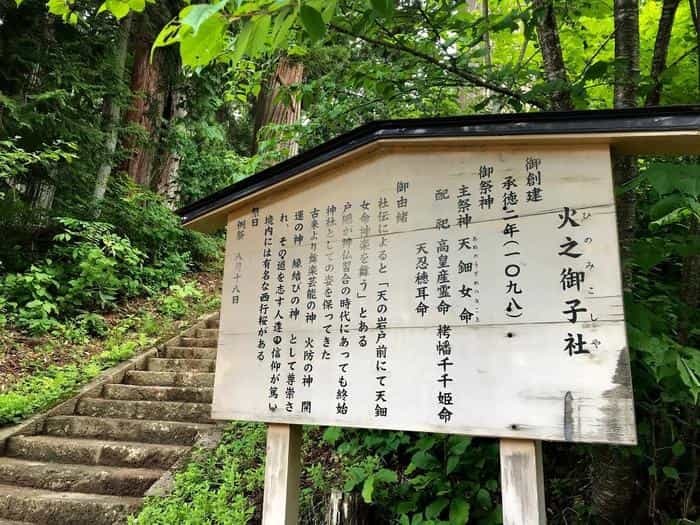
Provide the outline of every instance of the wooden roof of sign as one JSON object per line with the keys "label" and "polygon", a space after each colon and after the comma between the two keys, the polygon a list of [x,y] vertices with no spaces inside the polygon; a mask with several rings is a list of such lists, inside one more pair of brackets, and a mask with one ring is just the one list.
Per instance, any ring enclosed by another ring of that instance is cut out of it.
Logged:
{"label": "wooden roof of sign", "polygon": [[211,231],[224,227],[229,212],[250,198],[299,176],[315,174],[341,161],[379,149],[409,142],[415,146],[469,147],[502,144],[529,145],[606,144],[624,154],[700,154],[700,105],[614,110],[505,114],[379,121],[369,123],[273,166],[178,210],[184,225],[195,230]]}

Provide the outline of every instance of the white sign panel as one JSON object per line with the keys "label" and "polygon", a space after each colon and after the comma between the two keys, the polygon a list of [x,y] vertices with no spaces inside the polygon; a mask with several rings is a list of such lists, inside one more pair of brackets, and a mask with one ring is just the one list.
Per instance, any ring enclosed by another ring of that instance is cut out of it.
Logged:
{"label": "white sign panel", "polygon": [[551,148],[399,149],[362,158],[333,171],[315,175],[253,201],[229,217],[226,265],[213,411],[214,418],[411,430],[534,439],[626,443],[636,442],[628,353],[626,345],[614,203],[608,147],[589,147],[573,150]]}

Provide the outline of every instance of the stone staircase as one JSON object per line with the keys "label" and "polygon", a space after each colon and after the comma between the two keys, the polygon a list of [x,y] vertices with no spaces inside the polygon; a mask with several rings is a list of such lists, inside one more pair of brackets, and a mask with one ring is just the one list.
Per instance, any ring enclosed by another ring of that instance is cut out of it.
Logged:
{"label": "stone staircase", "polygon": [[125,522],[127,516],[138,509],[147,490],[187,454],[196,440],[217,427],[210,419],[218,329],[218,320],[213,315],[143,359],[135,367],[117,375],[119,382],[104,382],[78,398],[70,406],[73,413],[55,414],[51,412],[34,427],[33,435],[16,433],[5,440],[4,456],[0,457],[0,525],[13,523],[110,525]]}

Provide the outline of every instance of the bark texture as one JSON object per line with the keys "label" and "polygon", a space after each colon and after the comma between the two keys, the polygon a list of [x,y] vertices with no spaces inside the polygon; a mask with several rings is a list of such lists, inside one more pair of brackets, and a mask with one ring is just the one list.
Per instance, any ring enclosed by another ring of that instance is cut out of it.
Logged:
{"label": "bark texture", "polygon": [[640,47],[639,38],[639,7],[638,0],[614,0],[615,50],[615,71],[614,104],[616,108],[636,107],[637,103],[637,89],[639,82],[640,71],[639,60]]}
{"label": "bark texture", "polygon": [[[177,198],[179,190],[178,176],[181,159],[180,154],[176,151],[168,151],[162,164],[156,183],[156,189],[159,194],[164,197],[169,206],[174,208],[177,202]],[[180,120],[184,119],[187,113],[184,94],[176,91],[172,96],[172,104],[171,116],[169,120],[169,126],[172,128]]]}
{"label": "bark texture", "polygon": [[[634,491],[634,471],[631,463],[613,446],[597,446],[593,448],[592,465],[592,509],[597,519],[605,523],[626,523],[632,514],[630,507]],[[637,89],[639,77],[639,8],[637,0],[615,0],[614,5],[615,35],[615,71],[614,104],[616,108],[636,107],[637,103]],[[623,263],[628,260],[636,224],[636,200],[634,192],[628,191],[617,197],[616,201],[620,247]],[[613,179],[617,188],[638,175],[637,158],[618,155],[613,152]],[[623,265],[623,287],[628,290],[631,283],[629,271]]]}
{"label": "bark texture", "polygon": [[[253,143],[253,153],[257,152],[259,143],[259,131],[268,124],[294,124],[299,121],[301,114],[301,100],[293,98],[289,105],[279,101],[278,96],[281,91],[289,87],[303,82],[304,68],[303,63],[292,60],[284,54],[278,60],[275,70],[269,79],[266,86],[261,90],[256,104]],[[280,151],[285,151],[288,157],[298,154],[298,143],[291,141],[280,141],[277,146]]]}
{"label": "bark texture", "polygon": [[567,72],[563,57],[553,4],[552,0],[533,0],[537,21],[537,32],[543,63],[545,75],[548,82],[554,86],[551,104],[552,109],[562,111],[574,109]]}
{"label": "bark texture", "polygon": [[[103,103],[103,113],[105,120],[105,127],[108,135],[105,150],[105,157],[98,170],[94,193],[94,201],[97,207],[104,197],[113,166],[115,153],[118,140],[118,130],[121,114],[121,107],[119,101],[112,95],[107,95]],[[114,58],[115,75],[118,82],[123,80],[128,50],[128,44],[132,22],[132,15],[130,14],[122,21]]]}
{"label": "bark texture", "polygon": [[[150,61],[150,52],[153,41],[153,36],[146,16],[142,16],[136,33],[131,81],[131,91],[135,95],[126,116],[126,122],[139,126],[149,138],[155,136],[160,122],[163,109],[164,99],[161,76],[162,54],[158,53]],[[146,141],[131,138],[127,142],[127,146],[131,151],[131,155],[127,163],[126,170],[130,178],[140,185],[150,186],[155,154],[154,147]]]}
{"label": "bark texture", "polygon": [[680,0],[664,0],[656,37],[654,51],[651,66],[650,76],[652,83],[651,89],[647,95],[645,103],[646,106],[653,106],[658,105],[660,101],[663,84],[661,76],[666,68],[668,51],[674,19]]}

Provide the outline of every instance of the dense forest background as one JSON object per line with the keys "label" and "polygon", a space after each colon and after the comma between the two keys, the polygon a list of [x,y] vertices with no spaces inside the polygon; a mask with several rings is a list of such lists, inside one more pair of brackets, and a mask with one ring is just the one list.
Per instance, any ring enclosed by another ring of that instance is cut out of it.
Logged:
{"label": "dense forest background", "polygon": [[[22,363],[21,353],[39,348],[62,355],[49,369],[35,362],[3,374],[0,414],[3,423],[15,422],[59,399],[100,369],[66,371],[81,356],[66,355],[75,344],[106,345],[120,328],[109,319],[128,305],[163,295],[152,311],[178,319],[201,294],[186,274],[217,269],[222,239],[184,231],[172,210],[358,125],[376,119],[504,112],[637,107],[700,102],[700,18],[698,0],[275,0],[225,0],[211,4],[145,0],[8,0],[0,0],[0,339],[3,362]],[[639,438],[636,448],[545,444],[548,513],[551,523],[695,523],[699,519],[698,398],[700,391],[700,237],[700,175],[697,158],[615,158],[614,168]],[[324,493],[335,487],[360,494],[375,523],[500,523],[497,445],[493,441],[412,433],[309,429],[307,433],[304,503],[304,522],[320,523]],[[261,428],[245,425],[235,428],[217,452],[187,470],[174,497],[145,509],[139,523],[246,523],[259,517]],[[100,367],[131,355],[137,344],[126,350],[117,345]],[[131,328],[154,324],[130,312]]]}

